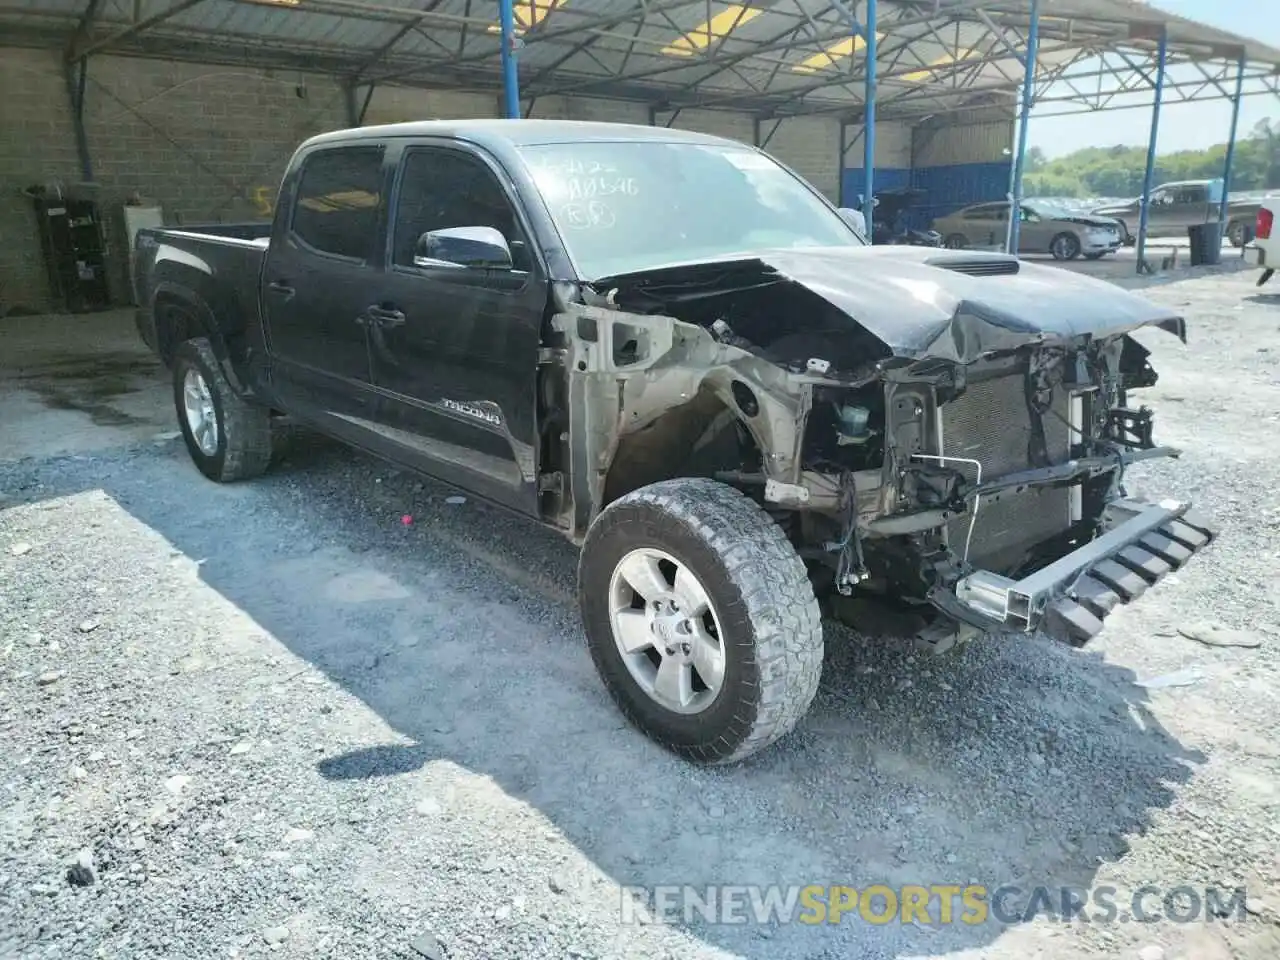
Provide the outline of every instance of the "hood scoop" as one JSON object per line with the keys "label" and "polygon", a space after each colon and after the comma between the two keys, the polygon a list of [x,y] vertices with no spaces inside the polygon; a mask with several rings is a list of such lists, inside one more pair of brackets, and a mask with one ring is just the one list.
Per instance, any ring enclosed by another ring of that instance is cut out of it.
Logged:
{"label": "hood scoop", "polygon": [[993,276],[1018,274],[1021,262],[1015,257],[986,257],[982,258],[942,257],[925,261],[928,265],[972,276]]}

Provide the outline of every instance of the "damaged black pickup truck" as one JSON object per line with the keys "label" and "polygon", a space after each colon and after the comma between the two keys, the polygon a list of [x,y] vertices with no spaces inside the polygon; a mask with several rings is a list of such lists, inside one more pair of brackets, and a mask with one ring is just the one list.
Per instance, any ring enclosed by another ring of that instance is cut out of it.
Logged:
{"label": "damaged black pickup truck", "polygon": [[1074,646],[1090,640],[1114,606],[1133,600],[1211,540],[1212,530],[1180,501],[1134,501],[1122,485],[1127,464],[1178,452],[1155,444],[1151,412],[1130,398],[1157,377],[1131,331],[1153,325],[1186,339],[1180,316],[1102,281],[996,254],[868,245],[844,214],[763,152],[727,140],[661,128],[548,121],[422,122],[328,133],[302,144],[284,177],[272,225],[140,231],[135,253],[140,334],[172,369],[177,416],[193,461],[208,478],[228,482],[261,473],[271,460],[272,418],[280,414],[536,519],[580,544],[579,601],[591,656],[617,704],[647,735],[697,762],[737,761],[784,736],[810,707],[823,662],[822,619],[878,604],[914,619],[918,642],[939,650],[979,632],[1042,630]]}

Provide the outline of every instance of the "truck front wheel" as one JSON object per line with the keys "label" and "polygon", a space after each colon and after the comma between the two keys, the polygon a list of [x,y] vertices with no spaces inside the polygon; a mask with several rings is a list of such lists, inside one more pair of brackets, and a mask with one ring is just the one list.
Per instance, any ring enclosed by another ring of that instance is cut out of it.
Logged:
{"label": "truck front wheel", "polygon": [[271,458],[270,410],[249,403],[237,394],[228,381],[206,337],[184,341],[176,350],[171,364],[176,412],[182,434],[193,462],[206,477],[219,482],[228,482],[256,477],[265,471]]}
{"label": "truck front wheel", "polygon": [[665,481],[640,488],[610,504],[589,528],[579,564],[579,601],[591,655],[606,686],[623,713],[648,736],[684,758],[703,763],[734,763],[768,746],[790,731],[808,710],[818,688],[823,658],[823,636],[819,609],[805,566],[779,526],[758,505],[731,487],[710,480],[691,478]]}

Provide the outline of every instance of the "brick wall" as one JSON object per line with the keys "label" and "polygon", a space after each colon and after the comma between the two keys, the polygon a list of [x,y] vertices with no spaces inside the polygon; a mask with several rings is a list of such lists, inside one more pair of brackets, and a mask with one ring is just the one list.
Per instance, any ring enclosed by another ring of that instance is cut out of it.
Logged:
{"label": "brick wall", "polygon": [[43,262],[39,249],[35,213],[30,199],[20,192],[29,186],[51,180],[74,181],[81,178],[64,77],[53,55],[22,50],[0,50],[0,257],[0,312],[9,305],[43,306],[48,294]]}
{"label": "brick wall", "polygon": [[840,169],[838,161],[840,125],[836,119],[820,117],[799,117],[782,120],[775,129],[772,121],[762,122],[760,136],[764,150],[799,173],[833,202],[838,202]]}
{"label": "brick wall", "polygon": [[[127,254],[121,208],[127,197],[138,192],[146,203],[163,206],[167,224],[256,219],[268,211],[258,197],[272,197],[294,147],[307,136],[346,125],[343,93],[331,79],[288,73],[103,56],[90,59],[85,111],[86,129],[97,192],[107,224],[108,260],[115,299],[127,301]],[[69,185],[82,179],[60,55],[55,51],[2,49],[0,57],[0,229],[0,304],[44,308],[49,296],[31,201],[19,192],[27,185],[59,181]]]}

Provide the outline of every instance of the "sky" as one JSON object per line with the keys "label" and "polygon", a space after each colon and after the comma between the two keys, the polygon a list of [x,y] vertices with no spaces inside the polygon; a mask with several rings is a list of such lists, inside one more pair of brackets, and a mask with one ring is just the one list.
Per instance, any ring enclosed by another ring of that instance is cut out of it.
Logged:
{"label": "sky", "polygon": [[[1028,131],[1028,145],[1040,147],[1048,157],[1060,156],[1086,146],[1134,145],[1147,146],[1151,115],[1151,97],[1149,93],[1128,99],[1138,105],[1128,109],[1083,112],[1072,116],[1051,117],[1046,114],[1079,107],[1069,104],[1046,104],[1033,109]],[[1151,0],[1152,6],[1280,48],[1280,0]],[[1158,153],[1204,148],[1228,140],[1232,105],[1223,99],[1191,103],[1175,103],[1175,94],[1167,91],[1162,107],[1157,148]],[[1238,137],[1246,135],[1260,119],[1269,117],[1280,123],[1280,97],[1270,93],[1242,97]],[[1195,67],[1184,67],[1182,74],[1171,68],[1166,81],[1203,79]]]}

